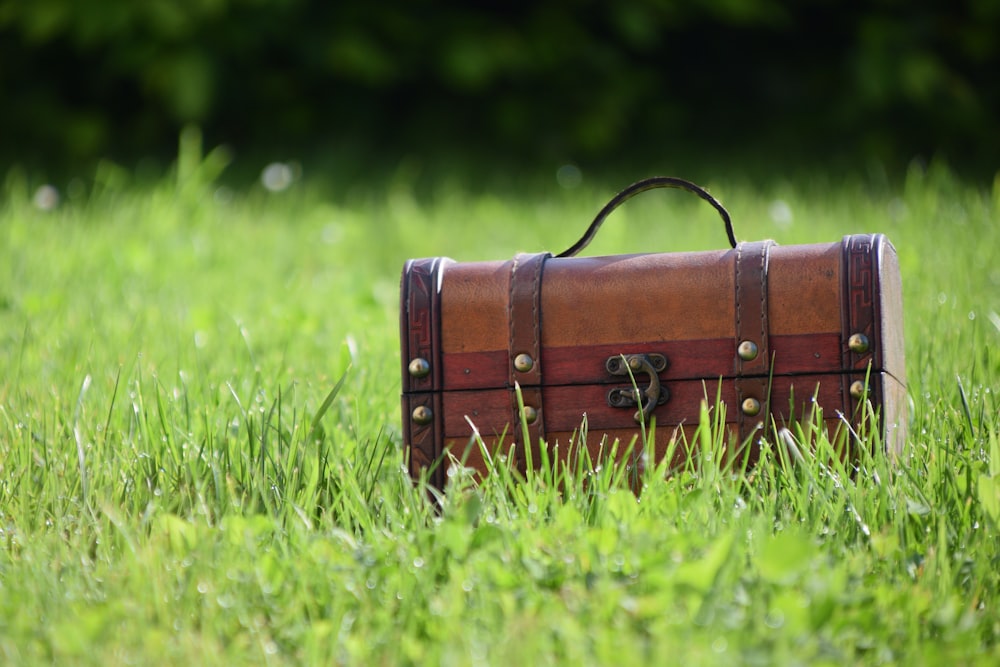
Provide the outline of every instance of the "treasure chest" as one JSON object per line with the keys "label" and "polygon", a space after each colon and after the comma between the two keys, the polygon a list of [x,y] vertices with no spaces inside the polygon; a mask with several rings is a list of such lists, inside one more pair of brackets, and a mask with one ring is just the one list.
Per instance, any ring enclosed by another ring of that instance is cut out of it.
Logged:
{"label": "treasure chest", "polygon": [[[520,254],[509,260],[464,263],[441,257],[407,261],[401,283],[402,422],[411,475],[429,467],[431,483],[444,486],[447,450],[470,466],[485,471],[484,452],[499,450],[521,466],[541,460],[541,448],[565,457],[575,447],[586,447],[595,459],[616,439],[626,444],[655,424],[657,443],[693,435],[704,402],[724,413],[727,448],[752,464],[759,442],[797,420],[814,419],[849,447],[875,441],[886,455],[901,449],[905,436],[906,406],[900,273],[895,249],[882,234],[849,235],[834,243],[784,246],[768,241],[737,243],[728,211],[704,189],[680,178],[658,177],[637,182],[614,197],[598,214],[582,238],[564,253]],[[723,221],[731,248],[716,251],[577,257],[611,211],[633,195],[657,187],[679,188],[694,193],[716,209]],[[689,448],[674,448],[675,457],[690,456]],[[878,437],[858,437],[874,428]]]}

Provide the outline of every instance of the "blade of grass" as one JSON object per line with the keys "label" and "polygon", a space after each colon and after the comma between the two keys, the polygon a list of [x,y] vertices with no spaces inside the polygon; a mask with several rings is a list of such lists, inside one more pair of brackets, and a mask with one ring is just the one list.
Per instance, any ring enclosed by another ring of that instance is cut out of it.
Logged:
{"label": "blade of grass", "polygon": [[317,436],[321,427],[321,421],[341,390],[348,376],[350,369],[350,365],[348,367],[334,386],[327,395],[314,416],[311,422],[307,437],[307,442],[311,443],[315,443]]}

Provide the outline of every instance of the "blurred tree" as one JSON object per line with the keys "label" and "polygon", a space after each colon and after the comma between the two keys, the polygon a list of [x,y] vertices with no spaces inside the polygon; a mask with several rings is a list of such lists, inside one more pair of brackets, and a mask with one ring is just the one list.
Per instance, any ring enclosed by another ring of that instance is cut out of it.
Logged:
{"label": "blurred tree", "polygon": [[239,149],[307,152],[348,143],[375,153],[450,149],[535,159],[598,159],[653,151],[743,148],[772,151],[848,151],[904,161],[921,152],[947,151],[957,160],[981,160],[994,169],[1000,141],[997,124],[1000,4],[997,0],[878,0],[848,8],[833,0],[806,0],[793,4],[762,0],[625,0],[613,4],[587,0],[488,1],[472,4],[443,0],[384,0],[380,3],[303,0],[0,0],[0,127],[4,127],[0,161],[72,167],[103,156],[127,160],[149,155],[171,157],[180,127],[192,122],[203,126],[209,142],[226,142]]}

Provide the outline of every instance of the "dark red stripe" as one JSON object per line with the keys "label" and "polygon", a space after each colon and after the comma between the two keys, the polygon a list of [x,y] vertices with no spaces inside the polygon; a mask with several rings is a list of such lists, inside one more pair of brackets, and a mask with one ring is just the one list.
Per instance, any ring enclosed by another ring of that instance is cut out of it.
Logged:
{"label": "dark red stripe", "polygon": [[[733,376],[735,368],[735,343],[732,338],[706,340],[634,343],[554,348],[542,348],[541,359],[543,381],[546,386],[619,383],[622,379],[608,373],[605,366],[607,359],[620,354],[643,353],[661,353],[668,358],[668,367],[659,377],[664,381],[710,379]],[[769,342],[774,359],[773,372],[774,376],[835,372],[841,371],[841,338],[836,332],[804,335],[772,335]],[[442,366],[444,386],[447,390],[489,389],[508,386],[507,350],[449,353],[444,355]]]}
{"label": "dark red stripe", "polygon": [[[585,413],[592,433],[597,433],[604,429],[638,429],[633,419],[634,409],[612,408],[607,402],[608,385],[583,385],[579,386],[547,386],[542,389],[542,402],[547,429],[553,432],[567,432],[579,427]],[[485,440],[494,439],[506,430],[510,436],[509,391],[504,388],[479,391],[445,392],[442,401],[445,437],[455,439],[469,438],[473,433],[465,417],[473,422]],[[771,389],[770,407],[779,425],[791,419],[808,418],[817,405],[822,406],[828,419],[844,409],[841,397],[841,374],[774,377]],[[727,407],[726,423],[736,422],[738,408],[733,378],[720,382],[692,380],[664,383],[670,394],[669,400],[654,410],[653,414],[660,425],[697,424],[702,400],[714,407],[718,396]]]}

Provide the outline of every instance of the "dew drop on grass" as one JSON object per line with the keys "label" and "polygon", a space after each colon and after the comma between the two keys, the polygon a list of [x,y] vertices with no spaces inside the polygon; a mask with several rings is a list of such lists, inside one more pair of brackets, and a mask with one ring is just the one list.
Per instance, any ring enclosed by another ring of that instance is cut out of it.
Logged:
{"label": "dew drop on grass", "polygon": [[413,560],[413,566],[418,569],[422,568],[424,566],[425,562],[421,557],[418,557]]}
{"label": "dew drop on grass", "polygon": [[725,637],[721,637],[721,636],[712,641],[711,647],[714,653],[724,653],[728,647],[728,643]]}

